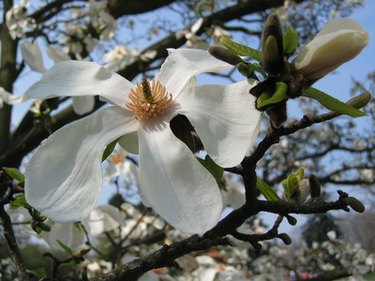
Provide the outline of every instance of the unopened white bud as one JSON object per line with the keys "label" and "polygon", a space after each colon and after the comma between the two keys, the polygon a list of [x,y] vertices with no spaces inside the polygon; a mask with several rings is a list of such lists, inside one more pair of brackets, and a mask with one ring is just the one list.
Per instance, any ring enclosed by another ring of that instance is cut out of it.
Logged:
{"label": "unopened white bud", "polygon": [[324,27],[316,36],[313,40],[306,45],[292,63],[292,68],[296,73],[301,74],[308,80],[317,80],[335,69],[345,62],[350,60],[360,53],[363,48],[368,44],[368,33],[356,22],[347,18],[343,18],[330,21]]}

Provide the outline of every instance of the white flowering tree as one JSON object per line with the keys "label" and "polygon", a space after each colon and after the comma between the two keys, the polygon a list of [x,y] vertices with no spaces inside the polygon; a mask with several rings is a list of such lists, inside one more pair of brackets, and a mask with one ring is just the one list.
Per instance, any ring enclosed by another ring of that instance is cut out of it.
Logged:
{"label": "white flowering tree", "polygon": [[[374,271],[374,256],[355,244],[347,244],[330,231],[326,242],[307,248],[302,245],[292,254],[275,242],[292,243],[290,236],[278,229],[284,219],[292,226],[296,224],[295,214],[323,214],[333,210],[363,212],[370,201],[363,203],[343,188],[357,185],[369,187],[364,192],[371,195],[371,187],[374,183],[374,126],[364,127],[357,121],[367,115],[374,123],[374,110],[367,83],[356,82],[353,97],[347,101],[340,101],[314,87],[315,82],[359,54],[368,42],[368,34],[361,25],[347,17],[361,1],[233,1],[218,0],[90,1],[58,0],[51,1],[3,0],[0,7],[3,17],[0,28],[1,45],[0,72],[0,217],[5,255],[0,264],[0,276],[5,280],[287,280],[295,279],[332,280],[353,275],[359,278]],[[32,254],[50,262],[34,265],[26,258],[27,244],[44,243],[43,254],[35,250]],[[108,185],[117,188],[106,206],[97,203],[103,188],[108,194]],[[268,229],[256,216],[265,211],[276,216]],[[298,101],[299,116],[286,107],[293,100]],[[260,43],[260,50],[248,46],[254,38]],[[330,202],[320,195],[323,186],[330,195]],[[23,117],[14,121],[12,111]],[[329,111],[325,114],[317,103]]]}

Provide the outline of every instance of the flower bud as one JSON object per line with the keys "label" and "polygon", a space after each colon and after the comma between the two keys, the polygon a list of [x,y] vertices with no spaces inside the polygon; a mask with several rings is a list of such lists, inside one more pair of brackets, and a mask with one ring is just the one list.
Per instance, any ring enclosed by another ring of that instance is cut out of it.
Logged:
{"label": "flower bud", "polygon": [[357,212],[362,213],[365,211],[365,207],[362,202],[357,199],[354,197],[349,196],[349,197],[343,199],[344,202],[350,206],[353,210]]}
{"label": "flower bud", "polygon": [[290,225],[296,225],[297,223],[297,219],[294,217],[290,215],[287,215],[285,216],[287,220]]}
{"label": "flower bud", "polygon": [[360,109],[367,105],[371,100],[372,98],[371,94],[367,91],[365,91],[359,95],[352,98],[345,103],[355,108]]}
{"label": "flower bud", "polygon": [[314,39],[305,46],[297,57],[293,60],[292,65],[293,71],[304,76],[307,80],[317,80],[335,69],[345,62],[350,60],[360,53],[360,51],[368,44],[368,35],[361,25],[351,19],[345,18],[330,21],[325,26],[315,37]]}
{"label": "flower bud", "polygon": [[292,242],[292,240],[288,234],[284,233],[280,233],[278,236],[278,238],[282,240],[283,241],[285,245],[290,245]]}
{"label": "flower bud", "polygon": [[277,74],[281,71],[283,64],[283,40],[282,36],[281,25],[278,16],[275,14],[271,14],[266,21],[262,36],[262,68],[267,72],[271,74]]}
{"label": "flower bud", "polygon": [[219,46],[211,46],[208,50],[209,53],[216,58],[223,61],[228,63],[232,65],[238,65],[239,63],[243,63],[243,60],[237,55],[233,53],[227,49],[223,48]]}
{"label": "flower bud", "polygon": [[321,193],[321,187],[320,183],[318,179],[315,175],[311,174],[309,177],[310,190],[310,194],[311,198],[316,198],[320,197]]}

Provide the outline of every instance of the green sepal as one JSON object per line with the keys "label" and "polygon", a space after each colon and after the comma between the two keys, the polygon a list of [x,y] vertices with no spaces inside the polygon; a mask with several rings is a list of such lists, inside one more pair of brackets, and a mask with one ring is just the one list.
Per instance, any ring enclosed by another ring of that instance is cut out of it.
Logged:
{"label": "green sepal", "polygon": [[107,145],[104,151],[103,152],[102,158],[102,162],[108,158],[108,157],[113,151],[119,139],[116,139],[116,140]]}
{"label": "green sepal", "polygon": [[73,252],[72,249],[59,240],[57,239],[56,241],[63,250],[71,256],[73,256]]}
{"label": "green sepal", "polygon": [[34,275],[35,273],[35,276],[41,279],[45,279],[42,277],[46,277],[47,275],[46,269],[43,267],[39,267],[34,269],[29,269]]}
{"label": "green sepal", "polygon": [[253,72],[257,72],[261,74],[265,78],[267,74],[265,72],[257,63],[248,63],[242,62],[236,65],[236,66],[239,72],[244,76],[248,78],[249,77],[250,77]]}
{"label": "green sepal", "polygon": [[219,182],[220,182],[223,176],[224,169],[218,165],[207,155],[205,158],[206,159],[197,158],[202,165],[211,173],[218,183]]}
{"label": "green sepal", "polygon": [[275,201],[280,200],[280,198],[273,188],[266,183],[265,181],[258,177],[257,178],[256,187],[261,194],[265,197],[267,201]]}
{"label": "green sepal", "polygon": [[311,87],[303,91],[303,96],[306,97],[313,99],[317,101],[324,107],[332,111],[336,112],[340,114],[344,114],[352,117],[356,117],[367,116],[367,114],[331,96],[315,88]]}
{"label": "green sepal", "polygon": [[275,91],[276,92],[272,93],[268,91],[263,92],[257,99],[256,101],[256,105],[257,109],[261,110],[270,105],[278,103],[285,99],[287,92],[287,84],[286,84],[282,82],[277,82],[275,85]]}
{"label": "green sepal", "polygon": [[9,176],[13,179],[19,182],[20,183],[24,182],[24,176],[17,168],[9,167],[3,167],[3,169],[6,173]]}
{"label": "green sepal", "polygon": [[298,35],[296,31],[293,28],[289,27],[288,27],[285,32],[283,38],[283,51],[285,56],[289,56],[293,54],[295,51],[298,45]]}
{"label": "green sepal", "polygon": [[221,36],[220,41],[225,47],[226,47],[234,53],[240,56],[245,56],[250,57],[258,61],[262,61],[262,55],[261,51],[257,50],[241,44],[235,42],[227,38]]}
{"label": "green sepal", "polygon": [[282,184],[284,188],[284,192],[286,197],[288,200],[289,201],[292,199],[294,194],[298,191],[298,187],[299,183],[304,177],[304,169],[301,167],[299,167],[296,173],[294,173],[290,174],[287,178],[282,181]]}
{"label": "green sepal", "polygon": [[10,208],[12,209],[16,209],[20,207],[29,208],[30,208],[30,206],[27,202],[23,193],[19,193],[15,198],[15,199],[10,202]]}

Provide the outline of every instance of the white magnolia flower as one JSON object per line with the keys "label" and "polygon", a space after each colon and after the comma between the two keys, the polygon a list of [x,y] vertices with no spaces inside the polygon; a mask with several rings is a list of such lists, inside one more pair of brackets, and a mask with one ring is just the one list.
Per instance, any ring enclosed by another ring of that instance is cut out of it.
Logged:
{"label": "white magnolia flower", "polygon": [[104,172],[104,180],[109,181],[112,177],[123,176],[128,186],[135,185],[137,188],[139,185],[139,173],[138,168],[135,163],[130,160],[126,159],[128,153],[119,146],[107,159],[108,165]]}
{"label": "white magnolia flower", "polygon": [[227,30],[223,28],[222,27],[217,25],[214,25],[212,26],[213,30],[212,35],[215,40],[215,41],[219,41],[221,37],[231,38],[232,37],[231,33]]}
{"label": "white magnolia flower", "polygon": [[45,223],[51,227],[50,231],[43,231],[39,236],[45,240],[49,244],[52,249],[62,250],[62,248],[58,242],[59,241],[73,250],[77,249],[83,244],[85,236],[84,232],[79,225],[77,225],[74,223],[63,223],[65,224],[58,223],[54,223],[48,219]]}
{"label": "white magnolia flower", "polygon": [[90,0],[87,4],[89,9],[88,14],[89,20],[93,27],[102,31],[100,35],[101,39],[105,40],[109,40],[114,37],[117,24],[116,20],[108,11],[107,5],[107,1],[100,1]]}
{"label": "white magnolia flower", "polygon": [[307,79],[314,80],[322,77],[335,69],[345,62],[350,60],[360,53],[363,48],[368,44],[368,35],[361,25],[351,19],[345,18],[329,21],[313,40],[306,45],[292,63],[292,67],[294,71],[302,75]]}
{"label": "white magnolia flower", "polygon": [[[47,70],[44,65],[42,56],[40,48],[37,41],[31,42],[25,39],[21,44],[21,48],[20,46],[22,56],[26,64],[34,71],[40,73],[45,73]],[[90,96],[78,96],[73,98],[73,108],[76,114],[82,115],[87,113],[93,110],[95,103],[94,97]],[[47,54],[57,63],[67,59],[69,59],[69,57],[56,48],[48,48]]]}
{"label": "white magnolia flower", "polygon": [[82,221],[82,222],[86,229],[91,235],[96,236],[105,232],[110,231],[122,225],[124,220],[118,208],[110,205],[101,205],[103,206],[98,206],[94,208],[89,217]]}
{"label": "white magnolia flower", "polygon": [[139,50],[135,49],[131,49],[124,45],[118,45],[112,50],[104,54],[104,60],[106,63],[106,67],[111,70],[113,71],[117,71],[134,62],[135,58],[140,55],[140,54]]}
{"label": "white magnolia flower", "polygon": [[202,233],[211,228],[218,222],[222,208],[222,199],[214,177],[201,165],[189,148],[172,133],[169,123],[177,114],[184,114],[193,125],[207,152],[216,163],[223,167],[231,167],[240,163],[257,135],[260,113],[254,109],[254,98],[248,94],[250,87],[256,82],[244,81],[228,85],[197,85],[193,78],[200,73],[230,68],[230,65],[216,59],[203,50],[179,49],[181,50],[169,50],[169,54],[160,71],[151,83],[145,80],[140,84],[134,85],[122,77],[92,62],[68,61],[57,64],[44,74],[40,82],[33,85],[28,91],[28,95],[34,98],[48,98],[56,96],[83,96],[98,95],[114,104],[78,121],[65,126],[53,134],[41,144],[31,159],[26,169],[25,193],[27,202],[54,221],[68,221],[81,220],[90,214],[100,193],[102,179],[101,162],[103,150],[106,145],[119,138],[119,144],[127,151],[126,147],[139,148],[140,174],[140,186],[145,199],[163,218],[177,229],[191,233]]}
{"label": "white magnolia flower", "polygon": [[8,102],[10,95],[11,97],[10,93],[5,90],[3,89],[5,88],[0,87],[0,109],[2,108],[4,103],[7,103],[7,100]]}
{"label": "white magnolia flower", "polygon": [[36,27],[36,24],[35,19],[31,18],[27,16],[27,9],[29,5],[29,1],[27,0],[21,0],[19,4],[14,4],[12,8],[7,11],[6,16],[6,22],[9,32],[10,36],[14,39],[19,38],[23,38],[25,35],[25,31],[27,28],[32,29]]}
{"label": "white magnolia flower", "polygon": [[203,23],[203,18],[199,18],[196,22],[192,24],[190,30],[185,30],[177,31],[175,34],[176,38],[179,39],[183,37],[185,37],[186,41],[186,45],[190,48],[207,49],[208,49],[208,47],[207,43],[202,40],[196,33],[198,32],[201,27]]}
{"label": "white magnolia flower", "polygon": [[5,90],[4,88],[0,87],[0,108],[2,108],[4,103],[5,103],[9,105],[13,105],[18,104],[23,102],[28,99],[27,98],[25,95],[15,96]]}
{"label": "white magnolia flower", "polygon": [[84,28],[86,28],[84,26],[69,22],[65,24],[65,28],[66,32],[64,36],[59,40],[61,44],[65,46],[66,50],[64,50],[68,53],[73,53],[76,57],[77,58],[81,58],[81,54],[83,51],[83,47],[82,43],[81,43],[85,36]]}
{"label": "white magnolia flower", "polygon": [[239,208],[244,204],[246,200],[245,195],[245,189],[244,184],[240,182],[238,178],[234,178],[229,175],[231,174],[225,174],[226,184],[225,188],[220,192],[222,192],[224,207],[229,206],[235,209]]}

